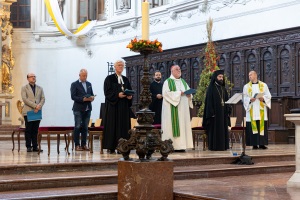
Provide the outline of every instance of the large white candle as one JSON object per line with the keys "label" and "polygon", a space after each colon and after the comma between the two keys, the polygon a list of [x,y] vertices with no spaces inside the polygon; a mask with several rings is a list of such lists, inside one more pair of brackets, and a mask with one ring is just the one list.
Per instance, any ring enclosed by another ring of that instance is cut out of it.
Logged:
{"label": "large white candle", "polygon": [[143,2],[142,3],[142,39],[145,40],[149,40],[149,2],[146,0]]}

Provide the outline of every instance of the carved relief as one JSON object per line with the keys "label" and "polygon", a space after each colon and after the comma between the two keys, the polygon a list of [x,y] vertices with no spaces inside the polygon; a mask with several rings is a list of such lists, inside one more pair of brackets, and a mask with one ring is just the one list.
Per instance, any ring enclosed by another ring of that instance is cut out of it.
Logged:
{"label": "carved relief", "polygon": [[285,49],[281,51],[280,56],[280,72],[281,82],[280,82],[281,84],[289,82],[288,81],[288,77],[290,73],[289,56],[289,51],[286,49]]}
{"label": "carved relief", "polygon": [[241,80],[242,76],[241,69],[241,61],[240,57],[236,55],[233,59],[232,63],[233,73],[233,80],[234,88],[240,88],[241,86]]}

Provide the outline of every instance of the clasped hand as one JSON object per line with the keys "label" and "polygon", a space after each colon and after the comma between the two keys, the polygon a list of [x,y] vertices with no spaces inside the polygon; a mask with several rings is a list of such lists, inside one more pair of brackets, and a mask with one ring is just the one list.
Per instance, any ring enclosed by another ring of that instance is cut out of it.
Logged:
{"label": "clasped hand", "polygon": [[36,113],[41,109],[41,105],[38,104],[35,108],[34,111],[34,113]]}
{"label": "clasped hand", "polygon": [[[262,97],[258,99],[260,100],[259,101],[263,102],[264,100],[264,98]],[[250,101],[253,102],[257,99],[255,98],[251,98]]]}
{"label": "clasped hand", "polygon": [[88,101],[92,102],[94,99],[94,97],[87,97],[89,98],[85,97],[84,96],[83,101]]}

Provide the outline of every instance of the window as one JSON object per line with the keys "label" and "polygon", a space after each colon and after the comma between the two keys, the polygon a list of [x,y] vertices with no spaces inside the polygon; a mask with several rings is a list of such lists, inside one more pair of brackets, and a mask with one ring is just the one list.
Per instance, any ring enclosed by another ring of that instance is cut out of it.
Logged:
{"label": "window", "polygon": [[104,0],[78,0],[78,22],[79,24],[83,23],[87,20],[105,20],[105,5]]}
{"label": "window", "polygon": [[153,8],[168,4],[169,2],[169,0],[148,0],[150,3],[151,8]]}
{"label": "window", "polygon": [[18,1],[12,4],[11,7],[10,21],[12,22],[14,28],[30,28],[31,26],[31,15],[30,8],[31,10],[30,4],[30,0],[18,0]]}

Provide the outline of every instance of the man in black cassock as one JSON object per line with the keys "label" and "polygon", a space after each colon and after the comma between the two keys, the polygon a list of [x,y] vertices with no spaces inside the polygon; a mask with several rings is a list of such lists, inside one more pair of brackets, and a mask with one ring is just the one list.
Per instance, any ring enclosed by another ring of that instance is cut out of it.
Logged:
{"label": "man in black cassock", "polygon": [[227,91],[225,87],[224,72],[223,70],[219,70],[214,72],[211,78],[211,81],[208,87],[206,92],[205,105],[203,119],[203,126],[207,133],[208,137],[208,149],[214,151],[223,151],[229,149],[228,127],[230,124],[230,120],[229,118],[231,110],[230,106],[224,103],[228,100],[228,95]]}
{"label": "man in black cassock", "polygon": [[122,76],[122,72],[125,64],[122,60],[119,60],[114,63],[115,73],[111,75],[107,76],[104,82],[105,106],[105,114],[103,124],[104,128],[103,147],[104,149],[108,149],[109,153],[114,154],[120,138],[129,139],[129,135],[128,132],[131,128],[130,117],[130,108],[132,104],[132,96],[127,96],[123,93],[126,89],[130,90],[132,89],[129,81],[125,76]]}
{"label": "man in black cassock", "polygon": [[154,120],[153,124],[161,124],[161,119],[162,103],[163,99],[162,94],[162,89],[163,85],[161,82],[161,72],[159,71],[155,71],[154,77],[154,81],[150,84],[150,91],[152,95],[152,101],[150,105],[149,104],[149,109],[154,112],[155,112]]}

